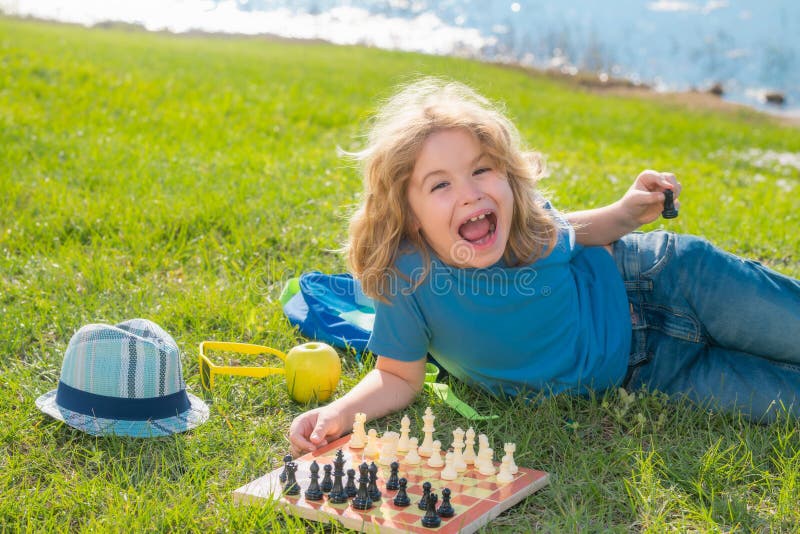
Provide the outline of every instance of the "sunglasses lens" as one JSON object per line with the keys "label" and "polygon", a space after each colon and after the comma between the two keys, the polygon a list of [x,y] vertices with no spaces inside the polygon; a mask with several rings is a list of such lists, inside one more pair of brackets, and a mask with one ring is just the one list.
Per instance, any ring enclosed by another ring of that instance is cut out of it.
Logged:
{"label": "sunglasses lens", "polygon": [[211,389],[211,370],[209,366],[206,362],[201,360],[200,365],[201,384],[204,389],[209,390]]}

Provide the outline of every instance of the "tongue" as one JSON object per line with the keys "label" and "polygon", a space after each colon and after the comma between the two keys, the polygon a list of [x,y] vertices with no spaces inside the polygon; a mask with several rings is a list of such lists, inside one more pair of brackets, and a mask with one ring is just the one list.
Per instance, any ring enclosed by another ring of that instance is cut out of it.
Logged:
{"label": "tongue", "polygon": [[483,237],[489,233],[491,224],[487,216],[485,218],[474,221],[469,221],[461,226],[459,230],[460,235],[465,239],[471,241],[475,241]]}

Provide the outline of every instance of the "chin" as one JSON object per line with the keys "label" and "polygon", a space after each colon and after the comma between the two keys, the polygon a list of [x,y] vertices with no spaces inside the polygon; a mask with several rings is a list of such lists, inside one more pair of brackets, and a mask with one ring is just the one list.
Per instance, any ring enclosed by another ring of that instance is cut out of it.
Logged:
{"label": "chin", "polygon": [[502,259],[503,255],[501,252],[501,254],[484,257],[474,259],[470,262],[468,266],[472,268],[485,268],[490,267],[495,264]]}

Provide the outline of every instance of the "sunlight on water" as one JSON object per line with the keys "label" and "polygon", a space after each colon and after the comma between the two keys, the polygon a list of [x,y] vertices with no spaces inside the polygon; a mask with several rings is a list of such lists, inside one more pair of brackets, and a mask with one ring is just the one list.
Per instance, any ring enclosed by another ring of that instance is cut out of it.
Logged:
{"label": "sunlight on water", "polygon": [[[596,72],[599,79],[624,78],[663,91],[696,89],[705,90],[716,84],[724,89],[725,98],[775,112],[800,114],[800,3],[795,0],[708,0],[704,2],[677,0],[617,0],[608,3],[589,0],[536,0],[520,1],[450,0],[433,3],[425,0],[344,1],[324,0],[104,0],[0,0],[0,9],[9,13],[90,25],[116,20],[141,25],[149,30],[223,32],[245,34],[273,34],[290,38],[321,39],[340,44],[362,44],[390,49],[471,57],[555,69],[570,75],[582,71]],[[766,106],[767,99],[783,98],[783,104]]]}

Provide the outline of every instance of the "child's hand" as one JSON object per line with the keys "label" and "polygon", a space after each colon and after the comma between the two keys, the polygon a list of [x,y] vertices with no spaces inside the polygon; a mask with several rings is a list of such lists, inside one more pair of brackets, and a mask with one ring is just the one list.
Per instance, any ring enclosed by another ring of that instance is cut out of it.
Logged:
{"label": "child's hand", "polygon": [[663,210],[664,196],[663,190],[671,189],[674,194],[676,210],[680,204],[677,200],[681,190],[681,186],[674,174],[657,172],[652,170],[646,170],[639,174],[633,184],[620,201],[623,211],[636,227],[655,221],[660,215]]}
{"label": "child's hand", "polygon": [[305,412],[296,417],[290,425],[289,438],[292,449],[292,455],[296,457],[304,452],[313,451],[320,447],[327,445],[329,441],[339,437],[345,431],[341,418],[341,413],[335,409],[331,409],[331,404]]}

